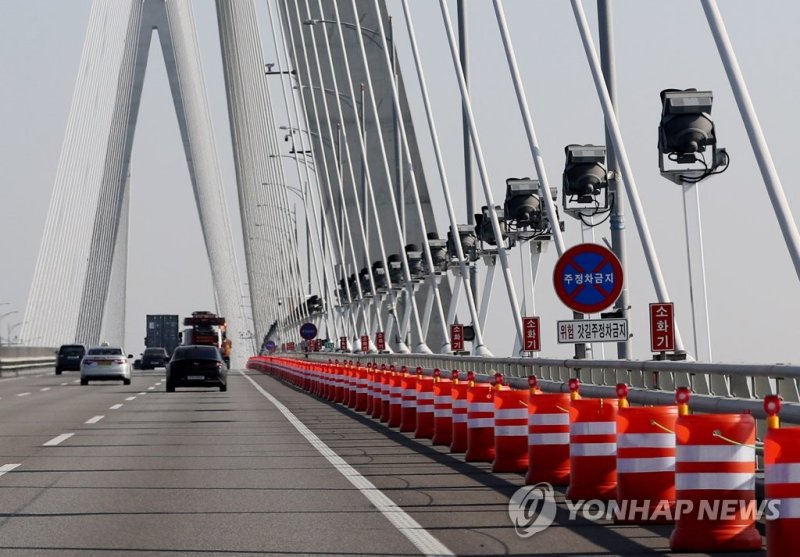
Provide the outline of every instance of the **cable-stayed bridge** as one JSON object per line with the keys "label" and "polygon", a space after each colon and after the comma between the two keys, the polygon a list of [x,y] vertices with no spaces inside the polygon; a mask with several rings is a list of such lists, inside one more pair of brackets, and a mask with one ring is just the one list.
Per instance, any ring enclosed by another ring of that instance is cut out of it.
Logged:
{"label": "cable-stayed bridge", "polygon": [[[797,368],[791,364],[795,278],[800,268],[800,240],[791,210],[793,192],[784,191],[745,65],[750,47],[725,26],[743,19],[708,0],[678,14],[651,7],[573,1],[539,7],[497,0],[485,3],[348,0],[221,1],[214,4],[221,75],[208,75],[197,23],[198,3],[183,0],[91,1],[85,38],[41,242],[16,337],[3,330],[6,366],[40,363],[23,345],[53,349],[67,343],[131,345],[130,313],[145,313],[128,302],[132,281],[129,243],[134,241],[135,140],[149,73],[164,64],[170,100],[200,224],[198,233],[176,241],[173,258],[181,262],[181,244],[201,245],[207,257],[212,293],[198,301],[226,318],[234,346],[234,368],[243,368],[248,356],[273,354],[325,364],[330,360],[476,372],[513,378],[536,376],[545,392],[565,391],[571,379],[580,379],[583,396],[615,399],[619,383],[627,385],[633,405],[673,404],[676,388],[690,388],[695,413],[746,412],[764,419],[763,396],[778,394],[784,399],[783,421],[800,421]],[[561,552],[611,554],[667,550],[669,530],[660,529],[654,542],[640,542],[637,533],[593,525],[583,533],[565,520],[567,547],[530,548],[515,532],[502,505],[521,480],[489,477],[487,470],[392,434],[386,448],[456,482],[459,489],[486,500],[489,531],[457,523],[470,496],[455,501],[454,524],[440,526],[415,514],[405,494],[383,500],[394,478],[409,485],[410,468],[384,473],[373,487],[351,480],[368,498],[351,502],[382,514],[375,531],[403,534],[383,547],[379,535],[338,535],[347,524],[338,525],[318,542],[297,539],[294,551],[362,553]],[[326,405],[305,415],[292,414],[302,395],[268,377],[239,377],[231,379],[253,392],[232,404],[195,393],[186,411],[247,412],[268,401],[274,418],[287,427],[265,449],[272,457],[294,439],[317,448],[325,463],[290,459],[292,467],[331,465],[332,481],[369,475],[344,454],[367,438],[385,440],[365,417],[352,422],[359,433],[337,445],[327,431],[311,431],[300,423],[308,419],[348,424],[352,418]],[[703,68],[715,67],[714,87],[677,47],[674,58],[650,62],[668,79],[631,79],[617,60],[630,64],[630,23],[640,18],[652,27],[658,18],[674,17],[686,34],[702,36]],[[313,391],[320,377],[258,360],[253,367]],[[213,127],[209,84],[223,82],[226,131]],[[521,21],[534,15],[561,30],[540,33],[552,42],[538,45]],[[51,541],[59,548],[109,548],[98,533],[70,543],[54,534]],[[97,415],[115,424],[107,442],[136,443],[126,420]],[[213,423],[211,437],[249,434],[181,413],[178,424]],[[173,399],[147,397],[147,415],[168,417]],[[284,552],[274,535],[266,542],[247,539],[242,551]],[[200,545],[162,545],[159,536],[147,547],[125,542],[129,549],[197,551]],[[483,551],[445,533],[452,526],[466,536],[493,540]],[[416,486],[437,505],[448,506],[436,486]],[[194,277],[189,273],[164,279],[192,292]],[[35,377],[37,393],[71,385]],[[642,96],[648,98],[648,121],[637,119]],[[654,199],[648,191],[655,181],[669,195]],[[656,313],[673,301],[674,320]],[[226,151],[232,152],[230,178],[223,166]],[[75,420],[74,409],[64,408],[60,420]],[[81,404],[96,404],[92,394],[80,393]],[[561,64],[561,73],[547,76],[551,64]],[[368,449],[363,456],[380,461],[379,452]],[[18,534],[24,540],[30,526],[20,523]],[[596,251],[574,256],[573,246]],[[273,471],[276,462],[255,465]]]}

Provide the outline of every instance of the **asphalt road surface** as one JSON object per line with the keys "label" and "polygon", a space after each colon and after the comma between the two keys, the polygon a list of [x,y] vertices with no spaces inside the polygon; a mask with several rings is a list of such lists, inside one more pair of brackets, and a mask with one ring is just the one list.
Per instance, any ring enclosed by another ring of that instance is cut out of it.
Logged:
{"label": "asphalt road surface", "polygon": [[166,394],[162,369],[151,372],[134,371],[132,386],[112,382],[80,386],[77,373],[31,375],[0,379],[0,556],[189,555],[481,555],[518,554],[586,556],[667,554],[670,526],[647,528],[568,520],[562,504],[554,526],[527,539],[518,537],[507,512],[508,498],[524,483],[518,474],[490,474],[488,466],[465,464],[463,458],[415,440],[346,409],[316,399],[256,372],[230,371],[228,393],[207,389],[183,389]]}

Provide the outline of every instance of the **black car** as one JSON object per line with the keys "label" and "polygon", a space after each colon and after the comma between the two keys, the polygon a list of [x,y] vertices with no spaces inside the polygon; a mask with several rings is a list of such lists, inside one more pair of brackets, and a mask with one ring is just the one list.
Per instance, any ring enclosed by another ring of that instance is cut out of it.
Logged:
{"label": "black car", "polygon": [[154,369],[157,367],[165,367],[169,360],[169,356],[165,348],[159,348],[146,348],[142,355],[140,365],[140,369],[145,370]]}
{"label": "black car", "polygon": [[187,345],[176,348],[166,368],[166,392],[174,392],[176,387],[181,386],[213,387],[218,386],[221,392],[227,391],[227,372],[225,364],[219,351],[215,346],[199,345]]}
{"label": "black car", "polygon": [[57,352],[55,374],[60,376],[63,371],[80,371],[80,364],[82,359],[86,353],[86,346],[79,344],[71,344],[67,345],[62,345]]}

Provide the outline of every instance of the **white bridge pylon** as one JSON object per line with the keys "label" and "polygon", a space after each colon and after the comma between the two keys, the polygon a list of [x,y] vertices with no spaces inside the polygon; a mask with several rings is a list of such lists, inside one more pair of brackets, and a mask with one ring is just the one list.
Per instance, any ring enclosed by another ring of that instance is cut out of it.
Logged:
{"label": "white bridge pylon", "polygon": [[[68,342],[99,343],[102,333],[122,337],[122,323],[103,323],[107,320],[124,321],[124,308],[105,307],[124,300],[124,289],[109,296],[113,265],[126,269],[123,261],[114,262],[114,256],[127,258],[127,250],[117,243],[127,243],[126,198],[131,153],[152,33],[158,31],[212,274],[217,311],[228,319],[230,334],[234,340],[247,330],[241,305],[241,285],[210,116],[190,0],[94,0],[91,13],[56,178],[26,312],[23,335],[46,347]],[[102,339],[122,343],[124,338]]]}

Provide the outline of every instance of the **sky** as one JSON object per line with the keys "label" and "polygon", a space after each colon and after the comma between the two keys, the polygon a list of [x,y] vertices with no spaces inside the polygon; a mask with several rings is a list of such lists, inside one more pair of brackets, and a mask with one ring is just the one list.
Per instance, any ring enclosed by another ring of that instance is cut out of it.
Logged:
{"label": "sky", "polygon": [[[693,87],[714,92],[713,116],[719,144],[731,154],[730,170],[699,185],[713,361],[766,363],[798,361],[793,349],[800,329],[794,319],[800,312],[797,278],[700,4],[692,0],[614,0],[619,112],[623,138],[684,341],[691,350],[692,330],[681,190],[658,175],[656,144],[661,89]],[[0,0],[0,213],[0,304],[0,314],[17,311],[0,321],[0,338],[19,333],[60,153],[89,13],[90,1]],[[213,306],[211,280],[176,120],[158,43],[153,41],[133,149],[126,347],[129,352],[141,352],[147,313],[188,313]],[[570,5],[566,0],[506,0],[505,6],[550,183],[560,187],[566,143],[604,143],[602,115]],[[795,100],[800,78],[794,70],[799,52],[800,4],[786,0],[759,2],[720,0],[720,7],[779,175],[784,176],[787,200],[796,215],[800,210],[800,193],[791,180],[800,112]],[[503,199],[506,177],[535,176],[490,1],[469,1],[471,88],[477,124],[495,199]],[[463,183],[460,101],[437,1],[410,0],[452,188]],[[235,180],[213,0],[197,0],[193,3],[223,175],[234,230],[239,230]],[[634,358],[649,358],[647,304],[657,301],[631,213],[627,212],[628,273]],[[400,63],[409,92],[440,236],[446,232],[447,221],[406,39],[399,1],[388,0],[389,11],[396,16]],[[537,314],[542,317],[543,356],[568,357],[572,348],[555,344],[555,321],[572,315],[556,298],[551,282],[556,253],[551,245],[542,260],[535,292]],[[510,354],[513,329],[502,281],[497,278],[486,335],[488,346],[498,355]],[[582,242],[578,222],[565,216],[567,246]],[[274,59],[266,19],[261,19],[266,62]],[[460,222],[466,221],[463,196],[457,194],[456,207]],[[519,250],[510,254],[520,292]],[[584,1],[591,24],[595,24],[595,2]],[[607,225],[596,228],[596,243],[609,236]],[[283,106],[275,106],[277,122],[286,123]],[[613,344],[605,346],[605,356],[614,356]],[[263,17],[265,0],[257,0]]]}

